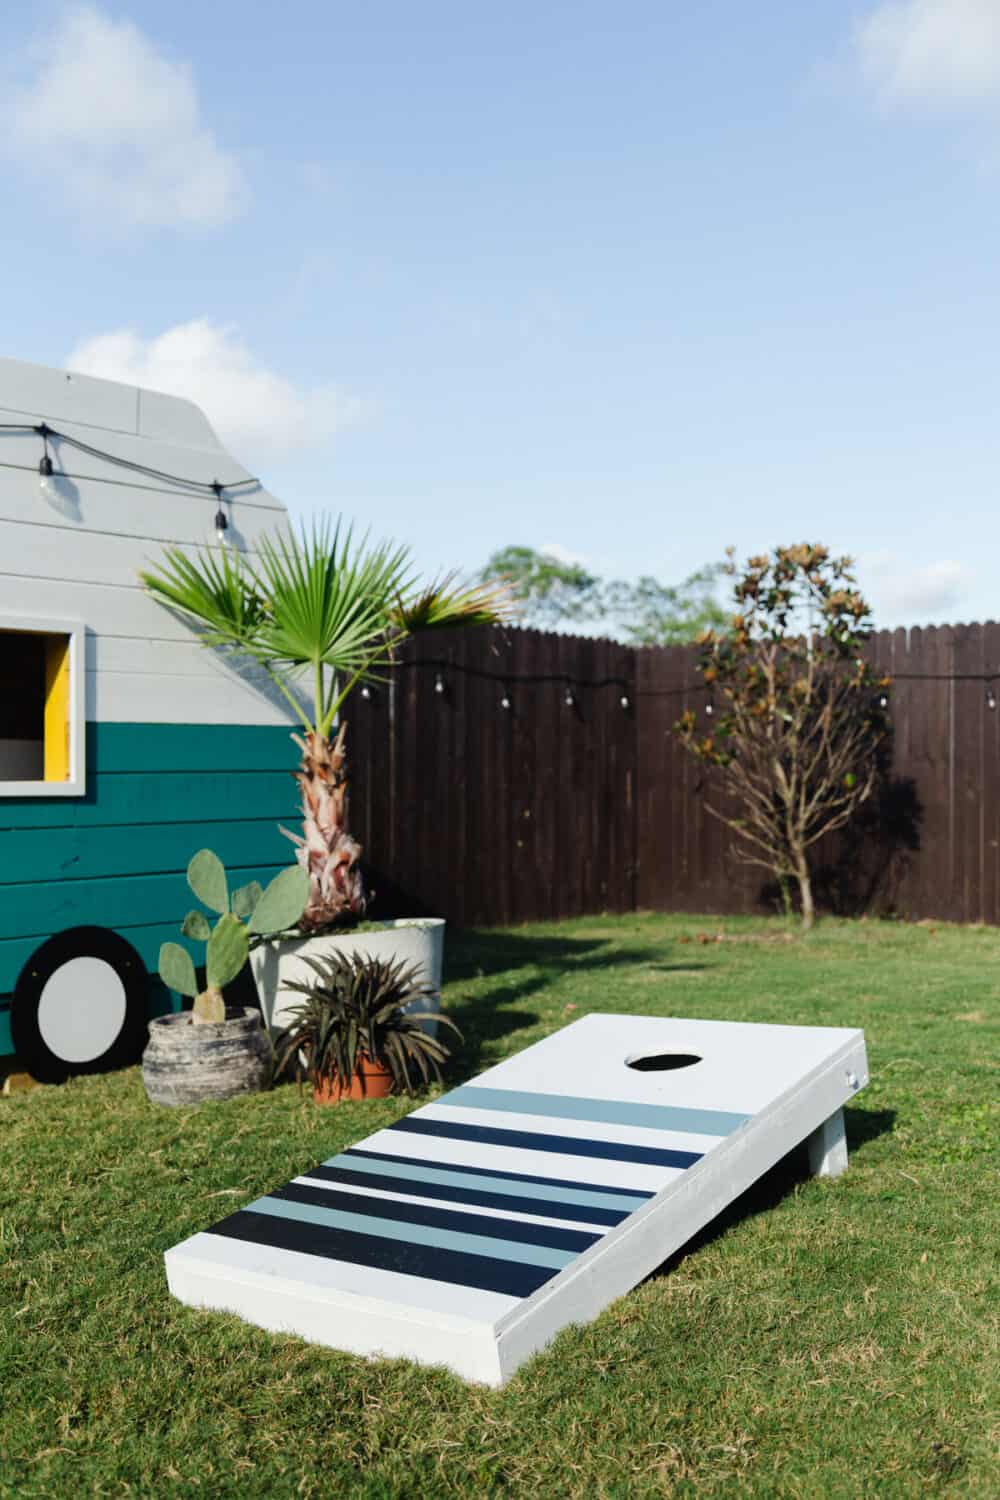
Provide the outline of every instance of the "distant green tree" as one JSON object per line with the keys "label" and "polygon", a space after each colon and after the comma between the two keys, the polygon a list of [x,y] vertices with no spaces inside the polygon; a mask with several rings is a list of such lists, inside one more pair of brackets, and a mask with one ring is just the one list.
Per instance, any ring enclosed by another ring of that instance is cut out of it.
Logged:
{"label": "distant green tree", "polygon": [[719,601],[717,590],[725,564],[715,563],[703,566],[678,585],[666,585],[651,576],[642,576],[635,583],[613,582],[605,590],[606,611],[619,621],[626,639],[633,644],[642,646],[679,645],[693,642],[709,630],[725,630],[729,616]]}
{"label": "distant green tree", "polygon": [[550,629],[564,622],[580,622],[599,619],[603,613],[600,580],[581,566],[559,560],[554,555],[525,546],[510,545],[492,554],[480,575],[481,582],[486,583],[502,579],[510,584],[522,624],[541,629]]}
{"label": "distant green tree", "polygon": [[601,623],[606,633],[638,645],[666,645],[691,643],[707,630],[724,631],[728,617],[716,594],[725,564],[706,564],[678,585],[667,585],[647,574],[635,581],[603,580],[580,565],[563,561],[550,553],[514,544],[492,554],[480,575],[483,582],[506,579],[511,585],[522,623],[541,629],[552,629],[564,624]]}

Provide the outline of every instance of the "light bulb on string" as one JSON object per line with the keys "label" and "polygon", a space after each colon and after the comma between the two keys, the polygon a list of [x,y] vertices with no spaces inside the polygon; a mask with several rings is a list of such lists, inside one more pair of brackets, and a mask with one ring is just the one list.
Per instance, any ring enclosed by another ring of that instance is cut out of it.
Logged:
{"label": "light bulb on string", "polygon": [[985,702],[986,701],[986,708],[992,711],[996,709],[997,705],[997,699],[991,682],[987,685]]}
{"label": "light bulb on string", "polygon": [[508,692],[505,690],[500,700],[500,708],[504,711],[510,711],[512,707],[512,702]]}
{"label": "light bulb on string", "polygon": [[371,688],[367,685],[363,685],[360,690],[360,695],[363,700],[370,701],[372,697],[372,693]]}
{"label": "light bulb on string", "polygon": [[705,711],[706,715],[711,716],[714,714],[714,703],[710,698],[705,705]]}
{"label": "light bulb on string", "polygon": [[631,706],[631,701],[627,693],[623,693],[620,698],[620,705],[622,709],[627,711]]}
{"label": "light bulb on string", "polygon": [[216,496],[218,507],[214,517],[214,525],[218,542],[224,545],[229,523],[223,507],[223,486],[217,481],[213,481],[211,487]]}
{"label": "light bulb on string", "polygon": [[566,707],[571,708],[575,707],[576,699],[571,687],[567,687],[565,691],[564,698],[563,700]]}
{"label": "light bulb on string", "polygon": [[440,672],[435,675],[434,688],[435,694],[443,696],[446,692],[446,684]]}
{"label": "light bulb on string", "polygon": [[39,463],[39,472],[40,478],[39,487],[42,497],[50,504],[57,505],[59,501],[59,496],[56,484],[54,480],[54,467],[48,448],[49,428],[43,423],[38,430],[43,440],[44,450],[43,455]]}

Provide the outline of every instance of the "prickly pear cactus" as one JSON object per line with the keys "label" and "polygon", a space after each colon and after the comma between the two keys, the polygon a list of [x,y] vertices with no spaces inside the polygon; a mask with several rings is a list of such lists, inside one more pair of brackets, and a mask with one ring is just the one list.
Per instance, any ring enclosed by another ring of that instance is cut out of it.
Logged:
{"label": "prickly pear cactus", "polygon": [[230,894],[224,866],[212,850],[204,849],[194,855],[188,866],[187,877],[191,890],[219,919],[214,928],[203,912],[194,909],[186,915],[180,931],[188,940],[206,942],[206,988],[199,993],[194,963],[188,950],[171,941],[160,946],[159,975],[168,988],[194,999],[193,1022],[218,1024],[226,1019],[223,989],[237,977],[248,959],[250,934],[260,937],[285,931],[299,922],[308,901],[310,884],[307,872],[297,865],[280,872],[264,890],[256,880]]}
{"label": "prickly pear cactus", "polygon": [[249,932],[256,934],[266,934],[286,931],[297,923],[303,914],[310,893],[310,879],[307,871],[296,864],[280,872],[260,895],[249,917]]}

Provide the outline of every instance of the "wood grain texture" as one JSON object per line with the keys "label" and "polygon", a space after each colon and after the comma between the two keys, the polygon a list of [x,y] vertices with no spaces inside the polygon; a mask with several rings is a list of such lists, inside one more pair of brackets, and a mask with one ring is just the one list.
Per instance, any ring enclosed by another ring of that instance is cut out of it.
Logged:
{"label": "wood grain texture", "polygon": [[[639,907],[709,913],[774,911],[779,897],[765,872],[745,865],[727,828],[707,810],[723,803],[712,775],[686,754],[672,728],[687,706],[710,728],[694,647],[642,648],[523,630],[490,630],[411,641],[391,682],[366,703],[356,696],[347,708],[353,747],[355,830],[397,912],[432,911],[456,923],[490,925]],[[870,867],[853,880],[841,869],[838,900],[862,900],[870,910],[1000,923],[1000,709],[989,710],[982,675],[995,672],[1000,695],[1000,625],[878,632],[865,649],[877,672],[894,678],[890,708],[893,730],[886,799],[862,852]],[[818,862],[835,872],[845,846],[836,835],[818,850]],[[630,684],[630,710],[622,711],[620,681]],[[446,696],[432,691],[438,669],[447,681]],[[563,702],[568,685],[577,699],[572,709]]]}

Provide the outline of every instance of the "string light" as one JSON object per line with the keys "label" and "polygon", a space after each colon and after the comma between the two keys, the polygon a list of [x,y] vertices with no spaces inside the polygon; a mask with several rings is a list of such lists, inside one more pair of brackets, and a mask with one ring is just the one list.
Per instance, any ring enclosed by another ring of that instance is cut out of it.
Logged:
{"label": "string light", "polygon": [[435,676],[434,687],[435,694],[443,696],[446,692],[446,685],[443,677],[439,671]]}
{"label": "string light", "polygon": [[214,523],[217,538],[220,544],[224,544],[226,540],[226,533],[228,529],[228,520],[222,507],[223,493],[223,486],[217,481],[213,481],[212,488],[215,493],[218,507],[215,514]]}
{"label": "string light", "polygon": [[372,697],[372,692],[369,686],[367,684],[362,686],[360,693],[361,698],[366,701],[370,701]]}
{"label": "string light", "polygon": [[500,708],[505,711],[510,711],[512,707],[512,703],[510,698],[507,693],[504,693],[500,700]]}
{"label": "string light", "polygon": [[622,709],[627,711],[631,706],[631,701],[627,693],[623,693],[620,699],[620,705]]}
{"label": "string light", "polygon": [[37,429],[43,440],[44,452],[39,464],[39,473],[40,477],[39,486],[42,496],[48,503],[53,504],[58,502],[58,491],[53,481],[54,469],[48,446],[49,429],[44,423]]}
{"label": "string light", "polygon": [[573,708],[576,703],[576,699],[571,687],[567,687],[564,696],[564,703],[566,707]]}
{"label": "string light", "polygon": [[706,715],[710,716],[714,714],[714,702],[710,699],[705,706],[705,711]]}
{"label": "string light", "polygon": [[48,449],[49,439],[56,440],[88,456],[152,479],[176,485],[202,493],[219,495],[221,491],[259,485],[259,479],[249,476],[225,483],[198,480],[179,475],[131,460],[88,443],[81,439],[51,427],[46,423],[18,423],[0,422],[0,430],[20,433],[33,432],[42,438],[45,451],[38,468],[42,482],[52,477],[54,472]]}
{"label": "string light", "polygon": [[987,688],[986,693],[986,707],[992,711],[996,709],[997,705],[997,700],[991,683]]}

